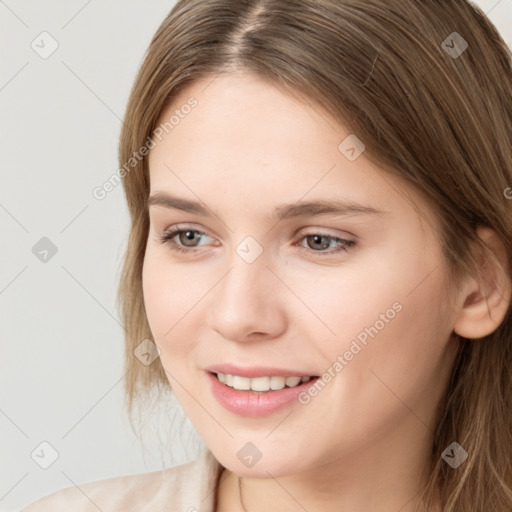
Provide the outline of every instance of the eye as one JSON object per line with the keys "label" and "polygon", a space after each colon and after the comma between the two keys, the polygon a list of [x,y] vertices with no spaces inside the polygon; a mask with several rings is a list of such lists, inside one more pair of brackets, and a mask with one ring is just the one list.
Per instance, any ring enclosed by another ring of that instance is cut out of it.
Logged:
{"label": "eye", "polygon": [[[193,248],[198,246],[195,242],[200,238],[196,235],[207,235],[200,231],[192,229],[180,229],[176,228],[166,232],[162,235],[158,237],[161,242],[169,245],[172,250],[183,253],[195,252]],[[176,236],[180,244],[173,240]],[[180,245],[182,243],[185,245]]]}
{"label": "eye", "polygon": [[[347,252],[356,245],[356,241],[343,239],[335,236],[323,233],[307,233],[302,236],[301,240],[306,240],[307,248],[300,244],[300,247],[323,256],[335,254],[343,251]],[[323,249],[329,248],[329,247],[333,241],[341,245],[330,251],[324,251]]]}
{"label": "eye", "polygon": [[[322,256],[332,255],[343,251],[347,252],[356,245],[356,241],[343,239],[335,236],[323,233],[306,233],[300,238],[306,242],[307,248],[302,244],[298,247]],[[208,236],[203,232],[198,230],[183,228],[175,228],[165,232],[164,234],[158,237],[161,242],[170,246],[171,250],[183,253],[187,253],[196,252],[194,248],[201,246],[197,243],[201,236]],[[325,249],[332,248],[331,242],[339,244],[339,246],[333,250],[325,251]]]}

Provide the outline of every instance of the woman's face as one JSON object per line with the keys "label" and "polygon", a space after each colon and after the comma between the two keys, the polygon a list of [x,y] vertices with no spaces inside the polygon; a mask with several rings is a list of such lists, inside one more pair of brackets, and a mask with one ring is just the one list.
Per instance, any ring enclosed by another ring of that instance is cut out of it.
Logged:
{"label": "woman's face", "polygon": [[[354,136],[321,109],[297,101],[250,74],[229,73],[195,82],[182,92],[160,118],[168,130],[159,130],[150,154],[150,226],[143,271],[143,292],[149,323],[171,386],[198,433],[223,465],[242,475],[277,476],[316,470],[333,464],[354,468],[354,463],[389,457],[385,447],[394,446],[393,457],[413,457],[422,451],[433,426],[434,411],[446,383],[456,351],[451,335],[455,318],[436,220],[426,202],[409,188],[371,164]],[[218,381],[217,372],[238,376],[219,378],[239,388],[286,388],[267,391],[239,390]],[[294,388],[291,377],[320,376]],[[164,243],[159,239],[174,229],[184,230]]]}

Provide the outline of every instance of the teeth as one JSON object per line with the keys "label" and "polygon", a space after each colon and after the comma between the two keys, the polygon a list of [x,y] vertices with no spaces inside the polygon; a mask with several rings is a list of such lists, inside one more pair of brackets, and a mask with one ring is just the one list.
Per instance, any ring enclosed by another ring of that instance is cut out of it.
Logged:
{"label": "teeth", "polygon": [[301,382],[301,377],[290,377],[285,380],[287,387],[293,387],[297,385]]}
{"label": "teeth", "polygon": [[251,388],[251,379],[249,378],[238,376],[233,376],[233,388],[240,390],[250,390]]}
{"label": "teeth", "polygon": [[279,390],[284,388],[286,383],[286,377],[273,376],[271,377],[270,378],[270,389],[275,390]]}
{"label": "teeth", "polygon": [[249,378],[235,375],[220,373],[220,371],[217,375],[218,380],[223,383],[238,390],[250,390],[262,392],[273,390],[279,390],[285,387],[294,387],[304,382],[307,382],[312,378],[308,376],[284,377],[279,376],[265,377]]}
{"label": "teeth", "polygon": [[268,377],[258,377],[260,378],[255,378],[249,379],[250,381],[250,388],[254,391],[268,391],[268,390],[270,386],[270,378]]}

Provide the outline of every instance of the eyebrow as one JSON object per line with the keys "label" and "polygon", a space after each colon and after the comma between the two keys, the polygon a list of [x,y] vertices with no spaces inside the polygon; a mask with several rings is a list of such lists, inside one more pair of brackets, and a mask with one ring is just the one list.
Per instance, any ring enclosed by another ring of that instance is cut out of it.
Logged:
{"label": "eyebrow", "polygon": [[[275,209],[273,214],[273,218],[278,221],[291,218],[305,216],[315,216],[325,214],[348,215],[384,215],[390,213],[376,208],[372,206],[360,204],[344,199],[336,200],[327,199],[278,205]],[[168,208],[176,209],[190,213],[208,217],[212,216],[212,212],[205,206],[199,202],[193,201],[178,197],[172,196],[164,192],[157,192],[149,197],[147,202],[148,208],[152,206],[162,206]]]}

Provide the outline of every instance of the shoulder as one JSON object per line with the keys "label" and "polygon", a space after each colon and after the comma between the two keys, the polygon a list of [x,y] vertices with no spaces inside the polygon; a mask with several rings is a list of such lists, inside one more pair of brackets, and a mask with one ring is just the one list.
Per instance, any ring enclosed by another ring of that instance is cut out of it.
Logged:
{"label": "shoulder", "polygon": [[188,463],[163,470],[139,474],[121,476],[64,488],[39,499],[22,509],[21,512],[61,512],[72,510],[76,512],[97,512],[101,510],[112,512],[127,512],[132,511],[147,512],[164,510],[186,512],[214,512],[215,491],[223,468],[209,449],[204,449],[197,459]]}

